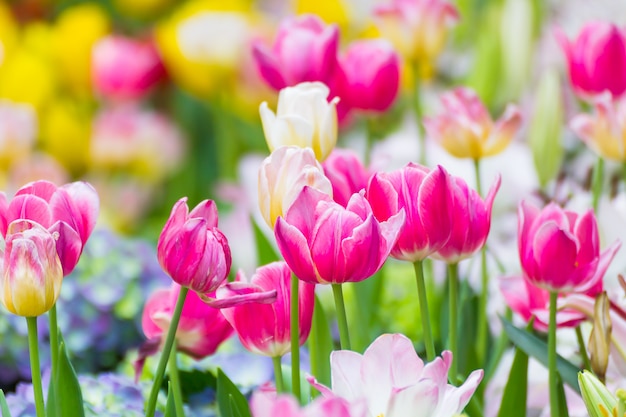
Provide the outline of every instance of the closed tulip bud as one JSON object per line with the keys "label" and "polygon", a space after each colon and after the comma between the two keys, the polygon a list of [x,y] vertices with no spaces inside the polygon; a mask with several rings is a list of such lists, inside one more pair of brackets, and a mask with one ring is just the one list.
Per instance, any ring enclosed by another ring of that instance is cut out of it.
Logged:
{"label": "closed tulip bud", "polygon": [[315,82],[313,83],[302,83],[295,86],[285,88],[280,91],[276,113],[270,110],[266,102],[261,103],[260,112],[264,133],[269,148],[272,152],[282,146],[294,146],[312,148],[318,161],[323,161],[334,148],[337,141],[337,118],[336,105],[340,99],[335,98],[328,102],[329,89],[322,83]]}
{"label": "closed tulip bud", "polygon": [[452,155],[459,158],[471,158],[475,160],[500,153],[508,146],[521,125],[521,114],[516,106],[509,105],[500,119],[494,122],[486,109],[474,91],[468,88],[458,88],[443,95],[441,99],[444,107],[443,113],[438,116],[425,120],[425,126],[429,136],[437,141]]}
{"label": "closed tulip bud", "polygon": [[188,198],[182,198],[175,204],[158,240],[157,253],[160,264],[175,282],[201,294],[213,292],[222,284],[229,274],[232,260],[229,246],[226,238],[217,227],[218,219],[217,209],[213,201],[205,200],[198,204],[190,213],[186,202]]}
{"label": "closed tulip bud", "polygon": [[584,370],[578,373],[578,381],[582,397],[590,417],[598,417],[617,416],[617,409],[618,401],[600,380],[588,370]]}
{"label": "closed tulip bud", "polygon": [[611,340],[612,325],[609,310],[611,305],[607,295],[605,291],[596,297],[594,309],[593,328],[590,335],[588,347],[592,369],[599,378],[604,381],[608,365]]}
{"label": "closed tulip bud", "polygon": [[359,158],[353,151],[346,149],[335,149],[322,164],[323,169],[326,176],[331,181],[333,199],[338,203],[345,207],[353,194],[359,192],[365,188],[371,175],[369,173]]}
{"label": "closed tulip bud", "polygon": [[327,194],[332,194],[332,186],[328,178],[324,175],[322,167],[315,157],[312,150],[307,148],[287,147],[280,147],[264,160],[259,170],[258,185],[258,194],[260,211],[268,225],[273,228],[279,216],[284,216],[298,195],[305,186],[309,186]]}
{"label": "closed tulip bud", "polygon": [[52,234],[39,224],[26,220],[16,220],[9,225],[6,237],[6,245],[2,253],[2,272],[0,276],[1,300],[8,311],[14,314],[27,317],[33,317],[41,315],[51,309],[59,296],[63,275],[62,265],[56,250],[55,240]]}

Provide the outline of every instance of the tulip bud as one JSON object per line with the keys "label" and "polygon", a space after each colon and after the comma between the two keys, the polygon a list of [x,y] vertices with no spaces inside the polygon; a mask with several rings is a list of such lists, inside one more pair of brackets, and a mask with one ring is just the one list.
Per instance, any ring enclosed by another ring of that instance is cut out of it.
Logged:
{"label": "tulip bud", "polygon": [[599,379],[588,370],[584,370],[578,374],[578,381],[582,396],[584,402],[590,417],[604,417],[612,415],[615,415],[618,402],[616,399]]}
{"label": "tulip bud", "polygon": [[359,192],[367,186],[370,175],[359,158],[353,151],[345,149],[335,149],[322,164],[323,169],[326,176],[330,181],[332,185],[332,194],[335,201],[345,207],[353,194]]}
{"label": "tulip bud", "polygon": [[593,326],[589,340],[588,348],[593,372],[598,376],[600,380],[604,381],[606,372],[608,365],[611,340],[612,324],[609,312],[610,304],[607,294],[603,292],[596,297],[594,309]]}

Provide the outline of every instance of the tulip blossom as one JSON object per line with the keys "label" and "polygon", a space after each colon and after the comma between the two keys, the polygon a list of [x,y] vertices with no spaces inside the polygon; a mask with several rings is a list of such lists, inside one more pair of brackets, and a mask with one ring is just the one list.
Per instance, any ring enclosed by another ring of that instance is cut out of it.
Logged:
{"label": "tulip blossom", "polygon": [[436,417],[451,417],[461,412],[467,404],[477,388],[483,376],[483,370],[474,370],[460,387],[447,384],[448,372],[452,359],[450,351],[444,351],[442,356],[425,365],[416,353],[411,341],[402,334],[382,334],[365,351],[363,355],[352,351],[343,350],[331,352],[331,368],[332,390],[318,383],[310,377],[309,381],[326,397],[341,397],[352,403],[365,400],[369,416],[397,417],[406,415],[409,410],[423,416]]}
{"label": "tulip blossom", "polygon": [[358,41],[350,44],[345,54],[339,61],[343,76],[339,94],[342,99],[342,104],[346,104],[348,108],[381,113],[389,109],[397,97],[400,83],[400,61],[397,53],[388,41],[381,39],[371,39]]}
{"label": "tulip blossom", "polygon": [[267,83],[276,90],[308,81],[318,81],[329,84],[333,78],[337,65],[337,52],[339,41],[339,33],[337,25],[325,25],[317,15],[307,14],[284,20],[281,24],[274,43],[271,48],[259,42],[253,45],[253,55],[260,74]]}
{"label": "tulip blossom", "polygon": [[591,97],[607,91],[614,97],[620,97],[626,90],[626,31],[609,22],[589,22],[583,28],[574,42],[570,42],[564,33],[559,30],[555,33],[567,59],[571,83],[576,93],[583,97]]}
{"label": "tulip blossom", "polygon": [[441,98],[444,108],[442,114],[425,120],[424,124],[429,136],[437,141],[452,155],[459,158],[471,158],[476,160],[502,152],[509,144],[521,126],[521,114],[516,106],[509,104],[500,119],[494,122],[481,101],[474,91],[468,88],[458,88],[450,92],[444,94]]}
{"label": "tulip blossom", "polygon": [[35,317],[43,314],[52,308],[59,296],[63,275],[63,268],[56,249],[55,238],[52,233],[33,221],[20,219],[9,224],[6,236],[5,247],[0,252],[2,259],[2,265],[0,279],[0,299],[8,311],[14,314],[27,317]]}
{"label": "tulip blossom", "polygon": [[225,281],[229,273],[231,265],[231,254],[227,239],[217,227],[218,221],[218,213],[215,203],[211,200],[205,200],[201,202],[190,212],[184,197],[180,199],[174,206],[158,240],[157,251],[158,258],[162,267],[176,283],[202,294],[213,292]]}
{"label": "tulip blossom", "polygon": [[453,209],[453,180],[443,167],[439,166],[431,171],[427,168],[417,164],[409,163],[404,168],[388,173],[377,173],[371,179],[367,187],[366,196],[372,207],[372,211],[378,220],[385,221],[403,209],[406,214],[406,222],[402,228],[397,242],[390,253],[394,258],[413,262],[422,260],[443,247],[450,238],[451,229],[455,213]]}
{"label": "tulip blossom", "polygon": [[620,162],[626,162],[626,99],[612,100],[610,95],[605,93],[597,97],[595,101],[595,115],[581,114],[574,117],[570,123],[570,128],[595,152],[600,156]]}
{"label": "tulip blossom", "polygon": [[324,173],[329,180],[332,186],[332,194],[334,201],[345,207],[353,193],[357,193],[364,189],[367,185],[370,175],[358,157],[353,151],[346,149],[334,149],[326,160],[322,164]]}
{"label": "tulip blossom", "polygon": [[25,157],[30,153],[36,141],[38,128],[37,115],[33,107],[26,104],[16,103],[6,100],[0,100],[0,165],[5,169],[15,161]]}
{"label": "tulip blossom", "polygon": [[110,35],[100,40],[93,46],[91,67],[92,71],[92,78],[95,90],[100,94],[108,98],[117,99],[137,99],[144,95],[165,76],[165,71],[156,47],[151,41],[140,41],[118,35]]}
{"label": "tulip blossom", "polygon": [[[233,334],[233,328],[223,316],[219,310],[206,304],[195,292],[191,291],[186,296],[176,334],[177,347],[179,351],[186,353],[196,359],[200,359],[212,355],[222,343]],[[142,326],[144,333],[148,339],[148,347],[153,351],[160,348],[164,342],[172,317],[181,287],[173,283],[170,288],[157,290],[147,300],[142,317]]]}
{"label": "tulip blossom", "polygon": [[336,104],[340,100],[336,97],[328,102],[329,89],[324,84],[316,83],[302,83],[295,86],[282,89],[279,94],[277,109],[275,113],[268,108],[267,102],[263,102],[260,107],[260,113],[265,137],[269,148],[273,151],[282,146],[294,145],[295,146],[312,148],[318,160],[323,161],[333,149],[337,141],[337,119]]}
{"label": "tulip blossom", "polygon": [[[280,357],[290,351],[290,314],[291,284],[291,269],[283,262],[275,262],[258,268],[249,283],[257,287],[261,291],[277,291],[276,300],[273,304],[261,303],[248,303],[229,308],[222,309],[222,314],[235,329],[243,346],[251,352],[273,357]],[[314,302],[314,285],[300,281],[298,294],[299,304],[299,341],[302,346],[308,337],[311,327]],[[218,289],[218,298],[223,294],[231,295],[229,288]],[[246,281],[241,271],[237,276],[237,281]]]}
{"label": "tulip blossom", "polygon": [[258,194],[260,211],[268,225],[273,228],[278,217],[285,214],[303,188],[309,186],[327,194],[332,194],[332,186],[328,178],[324,176],[323,168],[316,159],[312,150],[308,148],[286,147],[280,147],[271,153],[263,162],[259,170],[258,179]]}
{"label": "tulip blossom", "polygon": [[385,221],[379,221],[375,218],[370,205],[362,193],[353,195],[345,208],[333,201],[329,196],[306,186],[296,199],[284,218],[279,216],[274,231],[278,246],[286,262],[299,279],[313,283],[337,284],[361,281],[371,276],[381,268],[395,243],[405,218],[403,209]]}
{"label": "tulip blossom", "polygon": [[608,248],[600,254],[600,242],[597,224],[593,211],[589,210],[582,215],[563,209],[553,203],[541,209],[522,201],[518,211],[518,246],[520,260],[525,278],[531,283],[541,288],[558,293],[585,292],[599,283],[621,244],[618,240]]}
{"label": "tulip blossom", "polygon": [[487,240],[491,224],[491,213],[494,200],[501,183],[499,175],[489,190],[484,200],[480,196],[475,190],[469,188],[466,182],[458,177],[453,177],[453,220],[450,238],[435,254],[436,258],[441,259],[450,264],[457,263],[470,257],[484,246]]}

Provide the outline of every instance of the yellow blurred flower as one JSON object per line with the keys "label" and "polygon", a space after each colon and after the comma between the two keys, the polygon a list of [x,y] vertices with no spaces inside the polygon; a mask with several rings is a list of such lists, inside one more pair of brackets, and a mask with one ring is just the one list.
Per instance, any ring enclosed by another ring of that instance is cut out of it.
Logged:
{"label": "yellow blurred flower", "polygon": [[0,68],[0,97],[8,99],[17,102],[28,103],[32,105],[39,111],[48,102],[55,92],[56,86],[56,81],[54,73],[50,68],[50,61],[30,50],[21,48],[13,52]]}
{"label": "yellow blurred flower", "polygon": [[2,1],[0,1],[0,67],[7,56],[14,48],[17,38],[17,26],[7,5]]}

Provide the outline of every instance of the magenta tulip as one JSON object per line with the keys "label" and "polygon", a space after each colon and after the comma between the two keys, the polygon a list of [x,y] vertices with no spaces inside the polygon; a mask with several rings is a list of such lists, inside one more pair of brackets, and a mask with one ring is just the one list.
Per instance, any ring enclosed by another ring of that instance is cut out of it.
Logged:
{"label": "magenta tulip", "polygon": [[281,24],[274,43],[271,48],[261,43],[253,44],[253,54],[256,65],[263,79],[274,89],[278,90],[307,81],[320,81],[328,85],[333,79],[337,64],[337,51],[339,40],[339,31],[336,25],[325,25],[318,16],[309,14],[286,19]]}
{"label": "magenta tulip", "polygon": [[571,83],[576,93],[586,98],[608,91],[615,97],[621,96],[626,90],[626,31],[609,22],[590,22],[585,25],[574,42],[570,42],[564,33],[560,30],[556,32],[557,39],[564,51],[568,62]]}
{"label": "magenta tulip", "polygon": [[200,203],[190,212],[184,197],[175,204],[158,240],[157,253],[160,264],[175,282],[202,294],[213,292],[225,281],[229,273],[232,260],[229,246],[226,238],[217,227],[218,219],[218,213],[215,203],[210,200],[205,200]]}
{"label": "magenta tulip", "polygon": [[377,173],[371,179],[367,187],[366,196],[372,207],[374,214],[378,220],[384,221],[402,210],[406,212],[406,222],[402,228],[396,244],[391,251],[391,256],[397,259],[413,262],[422,260],[441,248],[450,238],[454,212],[453,205],[452,178],[443,167],[439,166],[431,171],[427,168],[416,164],[410,163],[403,168],[389,173]]}
{"label": "magenta tulip", "polygon": [[345,208],[331,200],[329,196],[309,187],[304,188],[284,217],[279,217],[274,230],[279,248],[286,262],[299,279],[313,283],[337,284],[361,281],[369,277],[381,268],[395,243],[404,221],[405,215],[403,209],[385,221],[379,221],[375,218],[370,205],[362,194],[354,194]]}
{"label": "magenta tulip", "polygon": [[346,149],[339,149],[335,148],[328,157],[322,164],[325,176],[329,179],[332,186],[332,194],[334,201],[345,207],[353,194],[359,192],[365,188],[371,175],[363,165],[359,158],[353,151]]}
{"label": "magenta tulip", "polygon": [[600,240],[595,216],[590,209],[582,215],[563,209],[552,202],[542,210],[523,201],[518,209],[518,246],[520,260],[525,278],[538,287],[559,293],[586,292],[600,281],[621,244],[618,240],[600,254]]}
{"label": "magenta tulip", "polygon": [[[290,351],[290,328],[291,270],[285,262],[275,262],[258,268],[249,283],[258,287],[258,291],[276,291],[276,299],[274,303],[248,303],[221,310],[226,319],[235,329],[244,347],[252,352],[272,357],[280,357]],[[304,344],[308,337],[311,327],[314,302],[314,285],[300,280],[298,293],[299,303],[299,337],[300,345]],[[232,296],[231,292],[227,287],[218,290],[218,298],[223,295]],[[246,281],[241,271],[237,276],[237,281]],[[254,291],[253,286],[247,291]]]}

